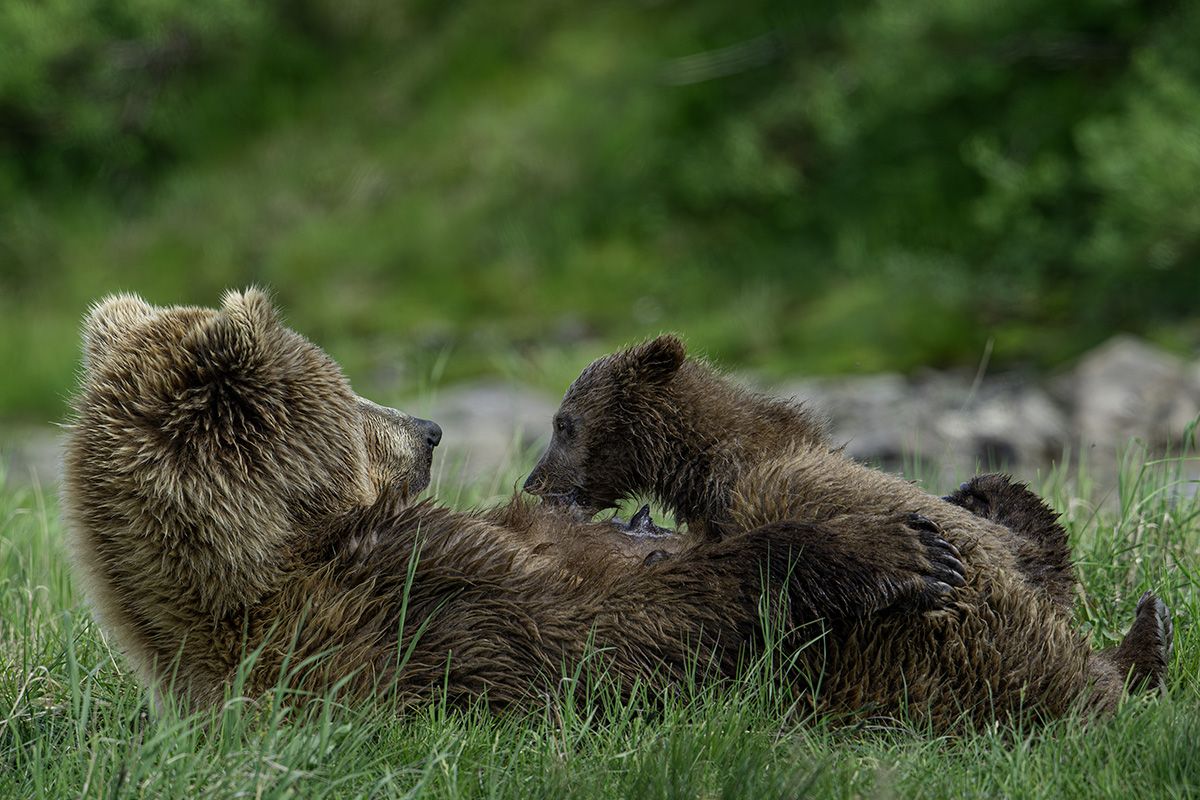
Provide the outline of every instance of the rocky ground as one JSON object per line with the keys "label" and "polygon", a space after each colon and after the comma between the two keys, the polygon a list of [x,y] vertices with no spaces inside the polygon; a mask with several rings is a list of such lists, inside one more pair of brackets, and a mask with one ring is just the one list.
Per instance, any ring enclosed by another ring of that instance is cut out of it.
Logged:
{"label": "rocky ground", "polygon": [[893,375],[798,380],[779,387],[780,394],[808,400],[829,417],[835,441],[845,442],[850,455],[898,471],[913,471],[912,453],[921,453],[921,472],[956,479],[984,469],[1004,468],[1030,479],[1066,458],[1077,464],[1082,456],[1094,478],[1114,478],[1119,456],[1133,439],[1145,444],[1150,453],[1179,452],[1188,436],[1197,445],[1192,425],[1200,413],[1200,360],[1188,362],[1133,337],[1117,336],[1087,354],[1072,367],[1047,379],[1017,373],[979,376],[931,371],[911,376]]}
{"label": "rocky ground", "polygon": [[[1118,336],[1087,354],[1072,367],[1048,378],[1017,374],[974,375],[931,371],[909,376],[895,374],[849,377],[799,379],[760,389],[808,402],[828,416],[834,438],[853,456],[907,474],[934,475],[946,486],[982,469],[1003,468],[1030,479],[1069,457],[1076,464],[1083,455],[1094,478],[1103,483],[1114,479],[1120,450],[1133,438],[1144,442],[1151,452],[1178,451],[1188,435],[1196,445],[1193,422],[1200,413],[1200,360],[1188,362],[1132,337]],[[444,388],[420,410],[437,420],[446,432],[441,452],[440,480],[450,487],[462,478],[474,482],[493,480],[492,492],[506,492],[522,457],[542,444],[559,398],[507,383],[487,381]],[[59,475],[58,429],[51,427],[0,428],[0,451],[10,482],[55,487]],[[920,453],[919,466],[911,454]]]}

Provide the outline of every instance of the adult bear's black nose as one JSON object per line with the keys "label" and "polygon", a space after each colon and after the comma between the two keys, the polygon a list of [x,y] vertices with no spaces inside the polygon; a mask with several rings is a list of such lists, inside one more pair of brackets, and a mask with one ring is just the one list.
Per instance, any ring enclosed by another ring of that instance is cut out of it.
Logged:
{"label": "adult bear's black nose", "polygon": [[432,421],[418,418],[417,421],[419,426],[423,429],[426,443],[432,448],[438,446],[442,438],[442,430],[438,424]]}

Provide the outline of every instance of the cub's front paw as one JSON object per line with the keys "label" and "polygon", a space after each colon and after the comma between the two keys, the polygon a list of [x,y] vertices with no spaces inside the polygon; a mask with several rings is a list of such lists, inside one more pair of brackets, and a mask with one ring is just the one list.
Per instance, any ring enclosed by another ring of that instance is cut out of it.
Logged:
{"label": "cub's front paw", "polygon": [[909,577],[901,582],[904,589],[897,601],[909,603],[921,610],[939,607],[949,600],[955,589],[966,585],[966,573],[958,549],[942,537],[940,528],[932,520],[918,513],[909,513],[902,518],[901,524],[908,537],[910,559],[908,565],[901,565],[901,570],[908,569]]}
{"label": "cub's front paw", "polygon": [[630,518],[628,524],[616,517],[612,518],[611,523],[620,531],[634,537],[650,537],[659,538],[674,535],[674,530],[660,527],[654,523],[648,503]]}

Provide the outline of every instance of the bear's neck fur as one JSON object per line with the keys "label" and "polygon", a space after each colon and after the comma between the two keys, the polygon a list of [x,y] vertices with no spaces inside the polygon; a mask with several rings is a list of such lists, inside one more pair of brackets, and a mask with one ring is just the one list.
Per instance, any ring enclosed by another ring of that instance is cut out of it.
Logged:
{"label": "bear's neck fur", "polygon": [[753,393],[724,378],[703,362],[688,360],[662,389],[663,412],[644,438],[654,450],[653,474],[646,476],[645,487],[689,529],[719,536],[728,521],[727,514],[731,493],[739,476],[749,467],[798,447],[824,443],[825,425],[801,404]]}

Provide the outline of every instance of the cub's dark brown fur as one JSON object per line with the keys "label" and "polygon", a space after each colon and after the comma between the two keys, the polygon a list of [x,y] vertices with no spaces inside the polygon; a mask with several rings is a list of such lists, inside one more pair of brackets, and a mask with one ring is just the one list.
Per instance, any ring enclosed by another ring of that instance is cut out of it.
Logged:
{"label": "cub's dark brown fur", "polygon": [[[1009,710],[1018,702],[1059,714],[1073,703],[1108,710],[1118,703],[1131,670],[1152,676],[1146,682],[1161,684],[1170,643],[1169,615],[1159,599],[1146,600],[1118,660],[1114,651],[1096,654],[1072,628],[1067,612],[1071,573],[1060,528],[1040,502],[1019,514],[982,503],[1000,488],[990,481],[965,489],[952,503],[930,495],[908,482],[855,463],[827,442],[823,426],[802,406],[756,395],[723,379],[702,362],[686,360],[683,344],[671,335],[595,361],[570,387],[555,418],[552,441],[526,483],[527,491],[595,511],[635,494],[649,494],[707,540],[743,535],[760,527],[781,524],[816,525],[829,540],[815,558],[836,555],[877,566],[880,572],[860,584],[868,592],[872,581],[886,582],[896,520],[915,513],[955,547],[965,565],[966,586],[952,593],[944,611],[919,615],[891,609],[824,640],[824,681],[817,701],[824,710],[851,711],[872,704],[888,709],[907,693],[913,707],[942,722],[960,711],[989,704]],[[1011,485],[1003,494],[1027,504],[1030,497]]]}
{"label": "cub's dark brown fur", "polygon": [[75,565],[101,624],[146,682],[202,706],[222,699],[245,653],[258,652],[248,679],[251,692],[276,684],[285,668],[299,670],[289,682],[319,692],[339,683],[358,697],[385,690],[406,704],[426,702],[440,694],[462,703],[484,698],[495,707],[542,702],[579,684],[565,677],[605,673],[626,696],[639,683],[653,696],[693,675],[702,681],[727,681],[761,647],[762,598],[769,599],[773,620],[791,632],[826,618],[846,625],[883,607],[929,606],[931,569],[952,551],[905,527],[920,523],[902,515],[891,522],[896,554],[887,586],[864,596],[835,573],[860,569],[854,562],[805,564],[799,555],[822,548],[825,535],[818,524],[768,524],[750,534],[709,542],[645,566],[650,553],[611,524],[582,522],[563,510],[519,501],[479,514],[455,512],[411,497],[427,485],[437,426],[356,397],[338,366],[320,349],[280,323],[266,296],[254,290],[226,295],[221,309],[152,307],[133,295],[111,297],[94,308],[84,324],[84,370],[67,444],[63,503]]}
{"label": "cub's dark brown fur", "polygon": [[746,465],[762,461],[762,454],[786,453],[803,444],[823,444],[825,433],[822,423],[798,405],[751,395],[734,384],[713,379],[705,365],[687,359],[682,341],[668,335],[599,360],[587,368],[569,388],[555,417],[552,441],[525,484],[526,490],[551,500],[560,500],[589,509],[608,508],[634,491],[647,491],[669,508],[694,532],[721,533],[729,523],[729,502],[735,479]]}

